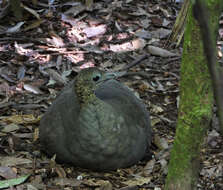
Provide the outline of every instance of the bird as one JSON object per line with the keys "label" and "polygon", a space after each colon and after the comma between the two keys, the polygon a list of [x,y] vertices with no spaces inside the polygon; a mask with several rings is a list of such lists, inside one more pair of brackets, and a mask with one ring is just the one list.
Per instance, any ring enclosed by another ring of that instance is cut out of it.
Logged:
{"label": "bird", "polygon": [[152,135],[149,112],[147,111],[145,106],[139,98],[135,96],[133,91],[117,80],[121,72],[109,72],[103,71],[95,67],[81,70],[72,82],[66,86],[44,114],[40,121],[39,132],[40,142],[43,149],[49,156],[56,155],[56,161],[67,164],[95,171],[109,171],[129,167],[137,163],[143,158],[150,147]]}

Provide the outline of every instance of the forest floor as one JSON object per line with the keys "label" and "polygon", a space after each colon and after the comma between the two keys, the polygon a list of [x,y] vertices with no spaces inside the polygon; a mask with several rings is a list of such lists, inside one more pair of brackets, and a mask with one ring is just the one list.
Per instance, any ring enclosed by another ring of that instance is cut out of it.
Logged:
{"label": "forest floor", "polygon": [[[151,0],[140,0],[136,1],[130,0],[106,0],[96,1],[92,4],[83,5],[77,1],[51,1],[50,8],[47,0],[32,1],[22,0],[23,6],[23,15],[19,22],[12,13],[2,1],[0,12],[0,188],[37,190],[42,189],[52,190],[89,189],[107,190],[116,189],[127,190],[144,189],[159,190],[163,189],[168,169],[168,164],[171,149],[175,134],[179,96],[179,74],[182,51],[182,44],[178,48],[175,44],[167,42],[182,4],[173,1]],[[94,66],[104,70],[120,70],[137,61],[137,64],[129,69],[129,74],[120,80],[136,92],[144,102],[151,115],[151,122],[153,130],[153,138],[150,154],[146,155],[144,159],[132,167],[109,172],[96,172],[71,166],[56,163],[54,158],[49,158],[40,150],[38,130],[39,120],[60,91],[68,82],[74,78],[81,69]],[[201,153],[201,166],[198,189],[203,190],[223,190],[223,141],[219,133],[216,116],[214,114],[212,123]]]}

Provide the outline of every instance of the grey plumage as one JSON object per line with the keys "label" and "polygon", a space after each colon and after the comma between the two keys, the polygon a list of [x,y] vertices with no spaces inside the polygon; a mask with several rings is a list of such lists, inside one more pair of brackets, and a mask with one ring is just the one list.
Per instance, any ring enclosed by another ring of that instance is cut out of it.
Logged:
{"label": "grey plumage", "polygon": [[81,71],[71,85],[65,88],[60,95],[56,99],[42,118],[40,124],[40,141],[47,153],[50,155],[56,154],[57,159],[62,162],[70,163],[83,168],[87,168],[98,171],[112,170],[129,166],[140,160],[145,154],[147,148],[149,148],[151,137],[151,131],[149,115],[141,101],[125,86],[119,82],[113,79],[116,76],[94,68],[89,68]]}

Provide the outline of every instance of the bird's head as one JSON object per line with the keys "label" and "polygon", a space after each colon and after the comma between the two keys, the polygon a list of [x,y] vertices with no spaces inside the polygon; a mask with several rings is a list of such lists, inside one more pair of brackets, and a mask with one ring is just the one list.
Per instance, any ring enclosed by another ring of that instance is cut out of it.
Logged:
{"label": "bird's head", "polygon": [[125,73],[123,72],[106,72],[98,69],[94,67],[90,68],[89,68],[81,70],[78,75],[76,79],[76,84],[77,86],[81,86],[89,89],[90,90],[95,91],[100,85],[106,81],[113,79],[115,79],[123,75]]}
{"label": "bird's head", "polygon": [[98,69],[94,67],[95,68],[89,68],[81,70],[78,74],[75,81],[75,92],[81,104],[85,104],[95,99],[96,97],[94,92],[95,92],[100,85],[109,80],[118,78],[119,77],[123,75],[124,75],[125,72],[106,72]]}

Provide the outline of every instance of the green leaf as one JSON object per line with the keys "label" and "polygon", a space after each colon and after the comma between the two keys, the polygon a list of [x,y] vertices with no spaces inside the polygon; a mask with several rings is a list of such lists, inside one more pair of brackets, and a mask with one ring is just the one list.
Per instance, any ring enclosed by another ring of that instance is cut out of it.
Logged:
{"label": "green leaf", "polygon": [[6,188],[20,184],[24,182],[24,181],[31,175],[30,174],[20,177],[8,180],[6,180],[0,181],[0,190],[2,188]]}

